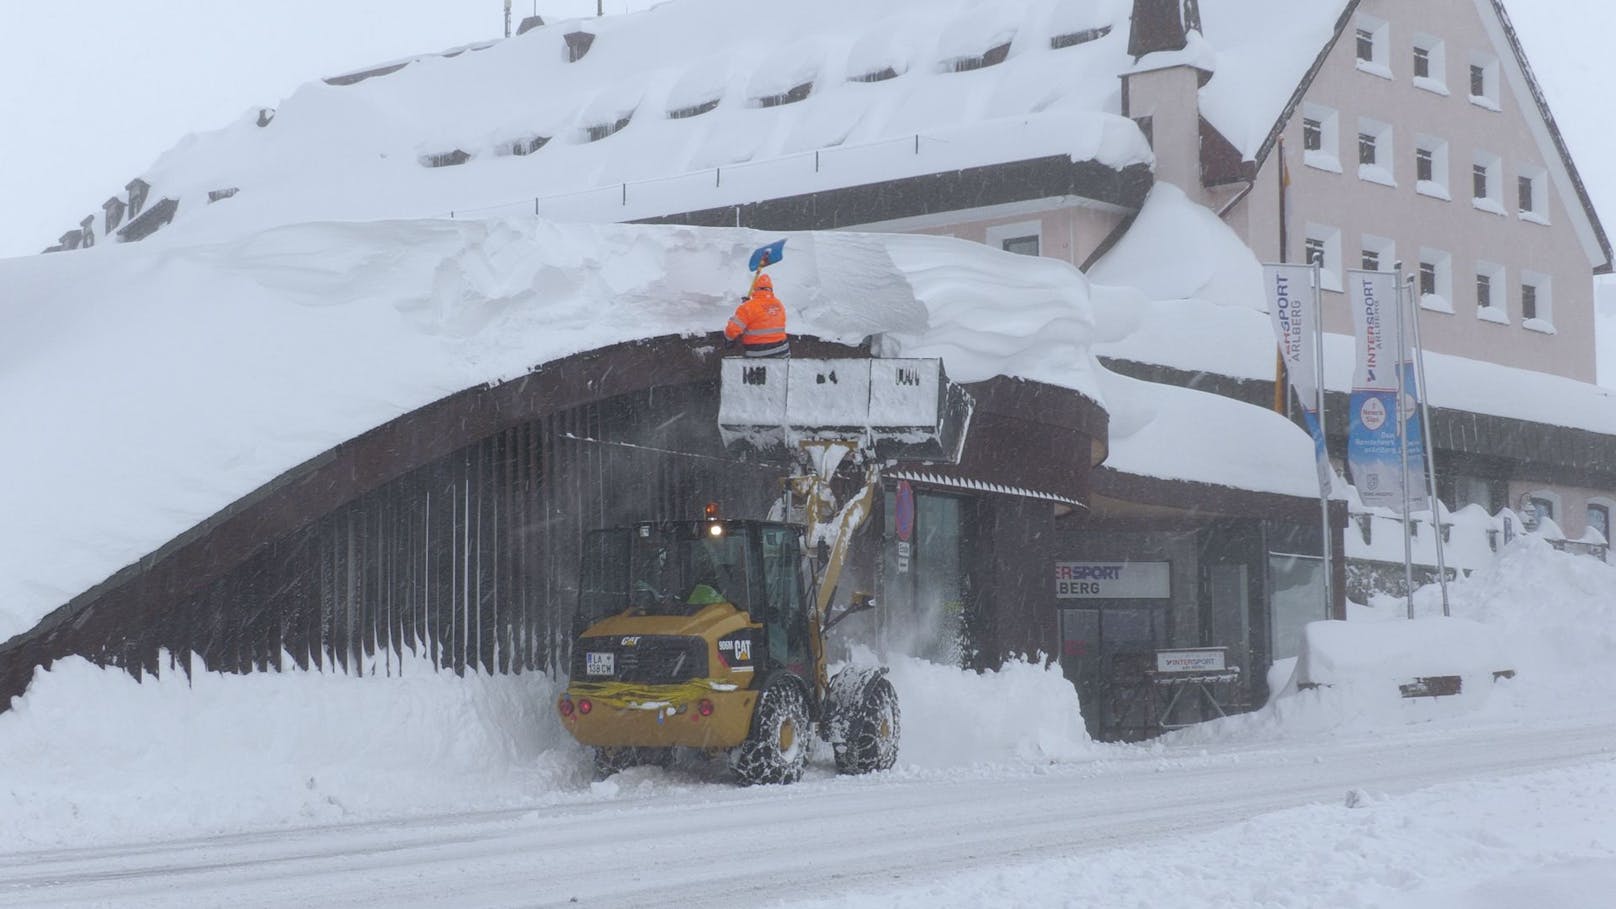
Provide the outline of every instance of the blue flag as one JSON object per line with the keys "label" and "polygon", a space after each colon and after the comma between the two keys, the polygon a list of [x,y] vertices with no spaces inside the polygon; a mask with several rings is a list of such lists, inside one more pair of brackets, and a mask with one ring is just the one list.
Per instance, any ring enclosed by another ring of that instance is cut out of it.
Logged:
{"label": "blue flag", "polygon": [[783,259],[783,250],[786,240],[782,239],[773,243],[760,248],[753,252],[748,263],[748,269],[755,272],[766,266],[777,263]]}

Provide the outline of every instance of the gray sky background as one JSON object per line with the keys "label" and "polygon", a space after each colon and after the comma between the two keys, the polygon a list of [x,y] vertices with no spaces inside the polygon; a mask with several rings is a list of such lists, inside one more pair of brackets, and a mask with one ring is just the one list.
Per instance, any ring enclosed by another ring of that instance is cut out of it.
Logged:
{"label": "gray sky background", "polygon": [[[503,0],[277,0],[270,4],[236,0],[0,0],[0,257],[36,253],[72,227],[188,133],[215,129],[260,106],[274,106],[303,82],[398,57],[496,37],[503,33]],[[1608,0],[1505,0],[1606,226],[1616,231],[1616,138],[1605,98],[1616,81],[1616,53],[1607,34]],[[535,11],[549,18],[594,15],[596,0],[513,0],[513,21]],[[647,8],[657,0],[602,0],[607,15]]]}

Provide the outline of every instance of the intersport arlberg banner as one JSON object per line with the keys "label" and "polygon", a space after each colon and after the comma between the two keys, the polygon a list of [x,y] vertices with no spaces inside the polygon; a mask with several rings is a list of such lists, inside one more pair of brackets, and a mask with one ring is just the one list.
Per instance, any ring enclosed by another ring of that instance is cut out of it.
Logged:
{"label": "intersport arlberg banner", "polygon": [[[1353,310],[1356,340],[1356,353],[1348,437],[1348,467],[1363,504],[1384,507],[1401,514],[1405,508],[1404,486],[1407,481],[1407,507],[1412,511],[1427,509],[1425,465],[1415,371],[1408,355],[1409,341],[1405,334],[1403,350],[1399,356],[1397,278],[1394,272],[1347,271],[1348,297]],[[1407,440],[1406,459],[1400,448],[1397,426],[1400,417]],[[1400,370],[1403,377],[1401,402],[1398,398]]]}
{"label": "intersport arlberg banner", "polygon": [[1317,410],[1319,378],[1317,320],[1317,295],[1312,285],[1314,270],[1311,265],[1270,264],[1264,266],[1265,282],[1272,325],[1289,381],[1303,410],[1304,420],[1313,439],[1321,496],[1328,497],[1332,487],[1332,478],[1323,431]]}

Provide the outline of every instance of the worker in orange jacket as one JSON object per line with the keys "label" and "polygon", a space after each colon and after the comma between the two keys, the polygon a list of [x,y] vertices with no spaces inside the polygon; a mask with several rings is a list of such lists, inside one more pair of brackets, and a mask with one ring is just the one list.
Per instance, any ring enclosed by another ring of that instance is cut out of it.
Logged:
{"label": "worker in orange jacket", "polygon": [[773,293],[772,282],[768,275],[759,273],[754,279],[751,289],[725,327],[725,338],[732,344],[738,340],[743,344],[746,357],[789,357],[789,343],[786,331],[786,315],[783,305]]}

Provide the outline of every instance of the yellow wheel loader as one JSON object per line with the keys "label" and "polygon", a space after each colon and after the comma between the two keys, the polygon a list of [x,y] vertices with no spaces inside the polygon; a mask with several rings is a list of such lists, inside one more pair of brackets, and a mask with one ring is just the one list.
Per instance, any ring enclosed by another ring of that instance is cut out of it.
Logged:
{"label": "yellow wheel loader", "polygon": [[675,746],[725,754],[738,779],[747,784],[794,782],[802,776],[814,736],[830,743],[839,772],[860,773],[893,767],[897,754],[900,716],[897,697],[883,667],[849,667],[827,679],[825,631],[839,620],[872,604],[867,596],[858,596],[833,619],[827,619],[828,603],[853,529],[868,511],[876,486],[873,471],[862,495],[839,515],[840,527],[821,559],[812,558],[803,525],[779,522],[722,519],[712,505],[701,520],[639,524],[594,532],[585,537],[580,600],[568,687],[557,703],[563,723],[578,741],[595,749],[597,770],[602,776],[635,764],[667,763]]}

